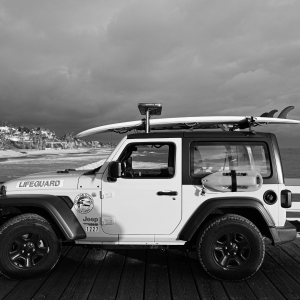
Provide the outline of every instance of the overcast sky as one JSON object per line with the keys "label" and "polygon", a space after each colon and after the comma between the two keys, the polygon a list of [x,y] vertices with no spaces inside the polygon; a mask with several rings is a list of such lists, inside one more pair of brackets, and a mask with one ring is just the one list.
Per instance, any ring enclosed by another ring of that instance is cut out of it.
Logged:
{"label": "overcast sky", "polygon": [[[136,105],[140,102],[157,102],[163,104],[162,117],[221,115],[259,115],[276,107],[279,111],[290,104],[296,107],[288,116],[300,120],[300,1],[282,0],[221,0],[217,1],[185,0],[139,0],[135,1],[119,0],[50,0],[0,0],[0,119],[14,125],[23,125],[30,128],[41,126],[55,130],[58,135],[68,132],[76,133],[89,128],[106,124],[141,119]],[[271,130],[279,135],[280,142],[289,146],[300,146],[298,125],[282,127],[264,127],[265,131]],[[98,134],[94,139],[102,139]]]}

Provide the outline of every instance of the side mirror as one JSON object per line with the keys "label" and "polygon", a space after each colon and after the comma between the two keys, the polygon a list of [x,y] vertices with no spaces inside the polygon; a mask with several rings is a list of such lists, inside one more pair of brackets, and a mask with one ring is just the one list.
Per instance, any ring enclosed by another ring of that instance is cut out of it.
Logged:
{"label": "side mirror", "polygon": [[112,182],[116,181],[117,179],[117,178],[121,177],[122,170],[121,167],[121,163],[116,161],[112,161],[109,165],[108,174],[108,180]]}

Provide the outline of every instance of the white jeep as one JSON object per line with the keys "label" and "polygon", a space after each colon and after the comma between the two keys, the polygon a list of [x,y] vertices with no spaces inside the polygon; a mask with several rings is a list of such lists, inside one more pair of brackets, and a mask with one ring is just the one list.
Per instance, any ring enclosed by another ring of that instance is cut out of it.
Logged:
{"label": "white jeep", "polygon": [[[268,238],[276,245],[294,240],[296,236],[296,228],[286,220],[286,209],[292,206],[293,193],[300,195],[300,186],[290,185],[284,179],[278,145],[274,134],[255,132],[251,129],[259,119],[247,118],[242,122],[220,120],[218,124],[229,126],[230,131],[197,131],[198,128],[215,128],[216,122],[183,122],[177,119],[176,125],[166,122],[154,132],[149,121],[153,105],[144,106],[147,119],[137,128],[146,127],[146,132],[131,134],[124,137],[102,166],[90,171],[69,170],[34,174],[6,182],[1,186],[0,207],[0,272],[11,279],[21,279],[44,274],[54,267],[60,256],[62,242],[106,248],[159,248],[186,247],[196,250],[200,263],[207,273],[216,278],[226,280],[241,280],[252,276],[260,267],[264,259],[265,251],[264,239]],[[111,126],[121,132],[133,129],[129,127]],[[237,123],[240,128],[248,128],[252,130],[237,131]]]}

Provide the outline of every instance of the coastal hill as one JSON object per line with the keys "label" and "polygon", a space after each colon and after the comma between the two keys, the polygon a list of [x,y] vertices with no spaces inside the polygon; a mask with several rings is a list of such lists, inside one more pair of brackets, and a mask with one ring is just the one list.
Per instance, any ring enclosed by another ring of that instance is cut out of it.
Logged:
{"label": "coastal hill", "polygon": [[76,138],[73,133],[67,133],[60,137],[56,136],[55,132],[45,128],[41,127],[30,129],[23,126],[15,127],[11,125],[6,125],[4,126],[0,126],[0,148],[5,150],[10,149],[29,149],[44,150],[48,148],[63,149],[90,148],[108,148],[114,146],[109,143],[102,143],[98,141],[87,141],[80,139]]}

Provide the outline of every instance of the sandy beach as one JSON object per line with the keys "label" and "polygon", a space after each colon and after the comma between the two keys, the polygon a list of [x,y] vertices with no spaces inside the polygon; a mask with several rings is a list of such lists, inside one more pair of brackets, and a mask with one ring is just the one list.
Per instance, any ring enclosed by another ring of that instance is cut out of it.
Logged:
{"label": "sandy beach", "polygon": [[[81,153],[85,153],[89,152],[92,148],[83,148],[79,149],[48,149],[44,150],[26,149],[3,150],[0,150],[0,158],[6,158],[23,157],[35,155],[59,154],[66,154]],[[111,150],[104,148],[106,149],[103,149],[99,148],[99,151],[104,150]]]}

